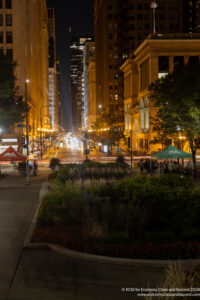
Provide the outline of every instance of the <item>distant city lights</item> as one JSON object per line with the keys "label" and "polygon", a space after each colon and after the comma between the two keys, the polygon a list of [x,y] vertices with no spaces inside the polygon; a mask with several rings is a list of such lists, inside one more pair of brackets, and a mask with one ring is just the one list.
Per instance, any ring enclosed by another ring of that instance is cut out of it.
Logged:
{"label": "distant city lights", "polygon": [[83,143],[81,139],[75,136],[71,133],[69,133],[65,136],[65,140],[67,148],[73,150],[79,150],[83,149]]}

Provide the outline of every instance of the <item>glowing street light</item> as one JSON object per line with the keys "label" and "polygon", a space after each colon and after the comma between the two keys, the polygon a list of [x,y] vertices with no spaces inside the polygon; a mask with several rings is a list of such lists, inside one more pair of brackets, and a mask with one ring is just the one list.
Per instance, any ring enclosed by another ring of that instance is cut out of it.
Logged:
{"label": "glowing street light", "polygon": [[158,5],[157,4],[154,0],[150,5],[150,6],[153,10],[153,32],[155,35],[156,31],[156,9]]}

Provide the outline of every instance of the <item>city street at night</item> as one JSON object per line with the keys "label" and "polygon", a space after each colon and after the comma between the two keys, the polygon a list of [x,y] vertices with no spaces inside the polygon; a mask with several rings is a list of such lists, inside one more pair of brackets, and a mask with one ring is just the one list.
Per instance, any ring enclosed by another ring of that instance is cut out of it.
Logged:
{"label": "city street at night", "polygon": [[109,300],[138,299],[149,300],[200,299],[200,46],[200,0],[59,0],[0,0],[0,300]]}

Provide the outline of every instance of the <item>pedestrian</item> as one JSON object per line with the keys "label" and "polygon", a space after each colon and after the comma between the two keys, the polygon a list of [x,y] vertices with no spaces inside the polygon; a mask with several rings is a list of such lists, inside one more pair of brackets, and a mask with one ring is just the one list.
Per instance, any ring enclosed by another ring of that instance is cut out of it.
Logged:
{"label": "pedestrian", "polygon": [[33,175],[36,176],[37,176],[38,165],[36,161],[37,160],[34,160],[33,169]]}
{"label": "pedestrian", "polygon": [[140,169],[141,173],[143,173],[144,166],[143,159],[140,159],[138,165]]}

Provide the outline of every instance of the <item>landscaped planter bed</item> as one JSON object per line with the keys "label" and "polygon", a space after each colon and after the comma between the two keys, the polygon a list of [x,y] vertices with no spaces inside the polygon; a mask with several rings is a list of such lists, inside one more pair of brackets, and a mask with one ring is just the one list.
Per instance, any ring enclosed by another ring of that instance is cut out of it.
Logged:
{"label": "landscaped planter bed", "polygon": [[151,259],[191,259],[200,257],[200,192],[192,180],[173,175],[164,175],[157,177],[149,177],[127,178],[107,183],[106,181],[99,184],[96,178],[88,185],[69,184],[62,169],[61,173],[57,173],[51,183],[51,192],[44,197],[32,241],[54,243],[58,244],[67,248],[98,255],[117,257]]}

